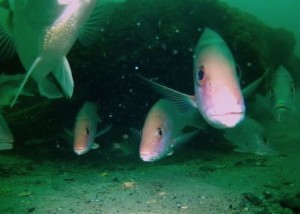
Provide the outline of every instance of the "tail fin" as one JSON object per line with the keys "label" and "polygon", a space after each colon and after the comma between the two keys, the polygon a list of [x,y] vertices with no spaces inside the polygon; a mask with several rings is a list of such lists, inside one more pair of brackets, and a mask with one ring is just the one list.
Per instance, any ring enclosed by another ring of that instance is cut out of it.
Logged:
{"label": "tail fin", "polygon": [[[65,95],[64,94],[69,98],[72,96],[73,92],[74,84],[71,70],[68,61],[64,56],[58,66],[54,69],[53,74],[58,83],[59,83],[60,87],[54,82],[48,76],[42,80],[39,84],[39,88],[40,94],[50,99],[54,99],[63,97]],[[61,90],[62,89],[64,93],[63,94]]]}
{"label": "tail fin", "polygon": [[74,85],[73,77],[72,76],[72,72],[70,66],[66,57],[63,57],[62,61],[59,65],[54,71],[53,74],[63,90],[65,94],[68,98],[72,97]]}
{"label": "tail fin", "polygon": [[[53,74],[63,90],[65,94],[69,97],[71,97],[73,93],[74,84],[71,70],[68,62],[66,58],[67,57],[63,57],[61,61],[58,66],[57,66],[53,72]],[[51,99],[63,97],[63,94],[53,81],[46,76],[39,81],[38,80],[38,85],[41,96],[42,95],[46,97]],[[22,92],[23,89],[29,78],[33,72],[33,71],[37,71],[38,73],[39,67],[43,69],[40,72],[44,72],[43,71],[45,65],[43,61],[44,61],[42,57],[38,57],[34,62],[28,72],[27,72],[25,77],[16,93],[16,95],[12,102],[10,106],[12,107],[15,103]],[[49,69],[51,69],[50,66]]]}

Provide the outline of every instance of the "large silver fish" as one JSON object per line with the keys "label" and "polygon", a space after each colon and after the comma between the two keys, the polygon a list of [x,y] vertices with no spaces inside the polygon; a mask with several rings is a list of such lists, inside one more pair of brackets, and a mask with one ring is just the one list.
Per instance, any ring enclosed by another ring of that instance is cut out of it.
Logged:
{"label": "large silver fish", "polygon": [[85,102],[81,109],[79,111],[77,115],[74,130],[74,143],[73,145],[74,151],[77,155],[81,155],[86,153],[91,149],[96,149],[100,146],[99,145],[95,143],[95,138],[105,133],[110,130],[111,126],[112,125],[110,125],[103,129],[98,132],[97,131],[97,124],[100,122],[100,118],[97,112],[97,106],[95,103],[89,102]]}
{"label": "large silver fish", "polygon": [[[196,109],[192,112],[181,112],[177,105],[173,102],[169,100],[165,99],[161,99],[157,102],[156,102],[147,115],[142,131],[141,141],[139,150],[140,158],[144,161],[151,162],[156,161],[165,157],[172,154],[175,148],[181,144],[186,142],[198,133],[198,131],[205,128],[205,124],[202,119],[199,113]],[[197,128],[196,130],[185,133],[183,129],[187,126],[192,126]]]}
{"label": "large silver fish", "polygon": [[[2,22],[3,30],[0,30],[0,43],[8,44],[9,38],[13,41],[21,61],[27,72],[11,105],[13,106],[28,80],[31,76],[37,83],[39,88],[40,94],[49,98],[58,98],[64,96],[72,97],[74,84],[71,70],[66,56],[77,39],[81,36],[83,42],[89,43],[92,39],[95,29],[99,29],[105,13],[94,12],[95,17],[91,18],[90,24],[87,22],[99,0],[45,0],[41,1],[29,0],[11,0],[9,3],[11,11],[7,16],[7,20]],[[53,76],[59,84],[60,88],[52,81]],[[6,48],[10,49],[11,45],[6,45],[1,48]],[[103,10],[103,7],[97,7],[98,10]],[[50,73],[54,76],[49,75]]]}

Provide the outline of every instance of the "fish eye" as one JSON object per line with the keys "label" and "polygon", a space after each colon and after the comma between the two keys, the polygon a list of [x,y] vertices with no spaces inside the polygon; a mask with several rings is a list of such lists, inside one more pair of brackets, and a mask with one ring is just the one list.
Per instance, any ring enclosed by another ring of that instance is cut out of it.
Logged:
{"label": "fish eye", "polygon": [[198,70],[197,75],[197,79],[200,85],[202,85],[204,83],[205,75],[205,70],[203,65],[202,64]]}
{"label": "fish eye", "polygon": [[85,132],[88,136],[89,133],[89,129],[87,128],[85,128]]}
{"label": "fish eye", "polygon": [[161,128],[157,128],[156,135],[160,137],[164,136],[163,135],[163,132]]}
{"label": "fish eye", "polygon": [[294,94],[295,92],[293,85],[291,85],[290,88],[291,93]]}
{"label": "fish eye", "polygon": [[262,137],[262,143],[266,145],[268,145],[268,141],[266,137]]}

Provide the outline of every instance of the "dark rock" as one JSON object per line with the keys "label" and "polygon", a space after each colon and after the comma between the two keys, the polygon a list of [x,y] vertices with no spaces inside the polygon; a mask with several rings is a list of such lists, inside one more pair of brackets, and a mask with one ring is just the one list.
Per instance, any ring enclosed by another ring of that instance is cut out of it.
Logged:
{"label": "dark rock", "polygon": [[246,199],[251,203],[254,205],[262,205],[263,203],[262,199],[252,193],[244,193],[243,195],[245,199]]}
{"label": "dark rock", "polygon": [[280,205],[285,208],[289,208],[295,212],[295,213],[299,213],[300,211],[300,192],[298,192],[298,193],[292,196],[288,196],[281,199],[280,201]]}

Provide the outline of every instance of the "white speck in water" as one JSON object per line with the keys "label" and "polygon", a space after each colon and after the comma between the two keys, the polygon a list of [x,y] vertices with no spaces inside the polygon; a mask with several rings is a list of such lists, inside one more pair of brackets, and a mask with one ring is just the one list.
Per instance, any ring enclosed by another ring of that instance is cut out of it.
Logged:
{"label": "white speck in water", "polygon": [[253,66],[252,65],[252,63],[251,62],[247,62],[246,66],[247,65],[249,67]]}
{"label": "white speck in water", "polygon": [[123,134],[122,138],[125,140],[129,138],[129,135],[127,134]]}
{"label": "white speck in water", "polygon": [[178,50],[174,49],[173,52],[174,55],[178,54]]}

